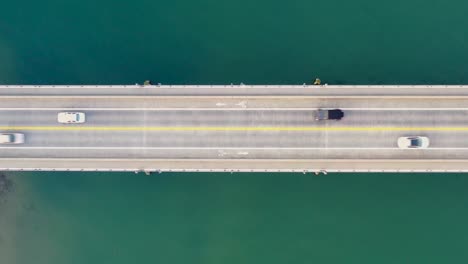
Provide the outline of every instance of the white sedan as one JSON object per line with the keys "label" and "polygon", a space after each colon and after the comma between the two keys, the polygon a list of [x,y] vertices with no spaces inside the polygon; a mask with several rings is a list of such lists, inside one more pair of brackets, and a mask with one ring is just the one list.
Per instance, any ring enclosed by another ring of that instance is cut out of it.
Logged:
{"label": "white sedan", "polygon": [[1,133],[0,136],[0,144],[20,144],[24,143],[24,134],[20,133]]}
{"label": "white sedan", "polygon": [[428,137],[418,136],[409,136],[405,137],[402,137],[398,138],[398,147],[401,149],[421,149],[428,148],[430,142]]}
{"label": "white sedan", "polygon": [[58,113],[58,122],[61,123],[84,123],[85,121],[85,114],[81,112],[62,112]]}

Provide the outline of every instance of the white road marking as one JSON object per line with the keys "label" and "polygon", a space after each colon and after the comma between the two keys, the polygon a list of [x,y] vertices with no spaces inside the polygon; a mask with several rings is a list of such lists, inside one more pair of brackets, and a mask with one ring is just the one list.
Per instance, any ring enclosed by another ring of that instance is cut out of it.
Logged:
{"label": "white road marking", "polygon": [[88,108],[84,107],[82,108],[0,108],[0,111],[80,111],[78,110],[85,111],[312,111],[320,109],[340,109],[344,111],[468,111],[468,107],[466,108],[342,108],[338,107],[326,108]]}
{"label": "white road marking", "polygon": [[394,99],[403,100],[432,100],[436,99],[457,100],[464,100],[468,99],[468,90],[466,95],[451,95],[427,94],[423,95],[409,94],[405,95],[393,94],[369,95],[352,95],[340,94],[336,95],[332,94],[301,94],[297,95],[283,94],[272,95],[230,94],[223,94],[207,95],[202,93],[185,95],[184,94],[162,95],[149,94],[135,95],[122,94],[120,95],[96,94],[82,95],[75,94],[61,95],[55,95],[51,94],[47,95],[33,95],[29,94],[17,95],[0,95],[0,99],[47,99],[51,100],[56,99],[65,99],[69,100],[76,99],[99,99],[103,100],[108,99],[136,99],[140,100],[157,99],[184,99],[188,100],[205,99],[220,99],[228,97],[231,99],[283,99],[307,99],[314,100],[329,99],[342,100],[363,99],[396,100]]}
{"label": "white road marking", "polygon": [[[433,150],[468,150],[468,147],[455,148],[449,147],[444,148],[438,147],[430,147],[426,149],[400,149],[396,147],[391,148],[385,147],[380,148],[378,147],[366,147],[362,148],[348,147],[334,147],[330,148],[318,147],[249,147],[45,147],[11,146],[1,146],[0,149],[19,149],[42,150],[113,150],[127,150],[131,149],[136,150],[217,150],[220,156],[230,154],[224,150],[396,150],[408,152],[420,150],[428,151]],[[250,154],[245,151],[243,152],[236,153],[240,155],[245,155]]]}
{"label": "white road marking", "polygon": [[237,105],[243,108],[247,108],[247,102],[246,101],[242,101],[236,104]]}
{"label": "white road marking", "polygon": [[[223,150],[231,150],[236,148],[194,148],[192,149],[203,150],[212,150],[217,149],[218,151],[218,157],[223,157],[227,155],[244,155],[244,156],[249,154],[249,152],[243,151],[235,153],[231,152],[227,152]],[[184,148],[168,148],[165,150],[184,150]]]}

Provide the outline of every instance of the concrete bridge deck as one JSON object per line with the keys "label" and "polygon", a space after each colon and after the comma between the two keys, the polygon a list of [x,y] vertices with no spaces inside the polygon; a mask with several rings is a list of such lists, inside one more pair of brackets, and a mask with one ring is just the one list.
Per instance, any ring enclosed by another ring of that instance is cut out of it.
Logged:
{"label": "concrete bridge deck", "polygon": [[[230,86],[132,86],[0,86],[0,131],[20,132],[26,135],[26,143],[21,145],[0,145],[0,170],[37,170],[192,171],[401,171],[468,171],[468,86]],[[397,137],[409,135],[428,136],[431,141],[430,148],[422,150],[403,150],[396,148]],[[59,111],[81,111],[87,114],[87,123],[66,125],[57,123],[56,118]],[[342,121],[315,121],[313,113],[319,108],[340,108],[346,113]]]}
{"label": "concrete bridge deck", "polygon": [[196,96],[202,95],[213,96],[232,96],[263,95],[272,96],[281,95],[304,96],[310,95],[317,96],[357,96],[361,95],[372,96],[389,95],[398,96],[468,96],[468,85],[147,85],[147,86],[135,84],[136,85],[44,85],[40,86],[30,85],[8,85],[0,86],[0,95],[73,95],[77,96],[92,95],[128,95],[139,96],[144,95],[167,96],[173,95]]}

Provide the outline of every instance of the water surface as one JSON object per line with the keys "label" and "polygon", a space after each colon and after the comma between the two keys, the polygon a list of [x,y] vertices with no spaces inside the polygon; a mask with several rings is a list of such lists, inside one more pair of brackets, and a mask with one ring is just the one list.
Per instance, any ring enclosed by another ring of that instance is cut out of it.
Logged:
{"label": "water surface", "polygon": [[[147,177],[130,173],[7,173],[14,183],[14,189],[3,196],[0,205],[0,264],[97,263],[268,263],[467,263],[468,177],[456,174],[331,174],[325,177],[297,174],[164,174]],[[0,10],[0,84],[131,84],[149,79],[166,84],[303,84],[319,77],[325,82],[337,84],[468,84],[468,53],[466,47],[468,36],[468,1],[435,1],[305,0],[279,1],[151,0],[71,0],[67,1],[46,0],[42,1],[6,1]]]}

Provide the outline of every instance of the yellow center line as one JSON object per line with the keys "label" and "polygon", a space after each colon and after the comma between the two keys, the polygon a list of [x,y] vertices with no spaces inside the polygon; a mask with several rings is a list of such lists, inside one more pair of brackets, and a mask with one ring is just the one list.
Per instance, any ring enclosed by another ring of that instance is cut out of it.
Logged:
{"label": "yellow center line", "polygon": [[0,126],[0,130],[26,130],[37,131],[41,130],[56,131],[468,131],[468,127],[293,127],[295,126],[287,127],[282,126],[278,127],[219,127],[211,126],[207,127],[201,126],[174,126],[152,127],[119,126],[100,127],[82,126]]}

